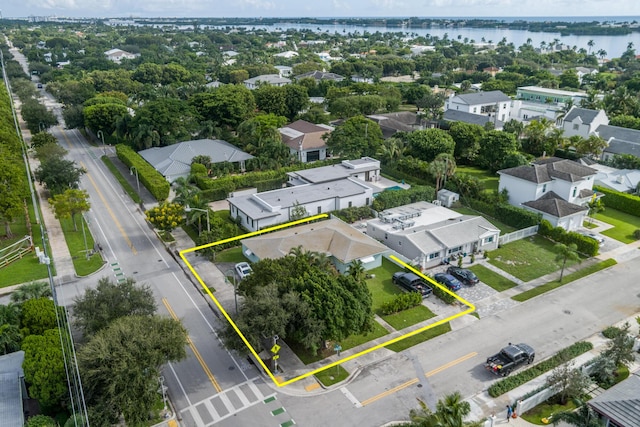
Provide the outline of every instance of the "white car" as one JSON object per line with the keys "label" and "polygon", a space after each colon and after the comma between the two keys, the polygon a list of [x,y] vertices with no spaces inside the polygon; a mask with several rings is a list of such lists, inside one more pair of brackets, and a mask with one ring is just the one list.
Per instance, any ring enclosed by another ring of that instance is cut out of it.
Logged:
{"label": "white car", "polygon": [[586,232],[585,233],[581,233],[585,236],[591,238],[595,240],[599,243],[600,246],[604,245],[605,241],[603,237],[594,233]]}
{"label": "white car", "polygon": [[248,262],[243,262],[235,264],[235,269],[240,279],[243,279],[252,273],[252,269]]}

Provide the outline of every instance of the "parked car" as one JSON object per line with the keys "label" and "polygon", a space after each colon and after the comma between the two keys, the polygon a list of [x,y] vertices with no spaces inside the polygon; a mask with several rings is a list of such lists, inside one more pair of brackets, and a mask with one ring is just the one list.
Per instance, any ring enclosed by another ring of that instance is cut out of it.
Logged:
{"label": "parked car", "polygon": [[419,292],[422,296],[422,298],[427,298],[432,292],[432,290],[420,277],[413,273],[409,272],[408,273],[402,272],[395,272],[392,277],[392,282],[398,285],[411,292]]}
{"label": "parked car", "polygon": [[448,289],[452,291],[456,291],[460,289],[462,285],[459,280],[454,277],[450,274],[444,273],[438,273],[434,275],[434,279],[441,284],[445,285]]}
{"label": "parked car", "polygon": [[530,364],[534,361],[535,355],[534,349],[530,346],[524,343],[518,344],[510,344],[506,347],[505,347],[498,353],[488,358],[485,364],[485,368],[492,373],[506,377],[515,369],[520,365],[525,363]]}
{"label": "parked car", "polygon": [[600,246],[604,245],[605,241],[603,237],[594,233],[590,232],[584,232],[580,234],[595,240],[599,243]]}
{"label": "parked car", "polygon": [[235,265],[235,269],[240,279],[244,279],[252,273],[252,269],[250,265],[246,262],[242,262]]}
{"label": "parked car", "polygon": [[475,274],[471,270],[459,267],[451,266],[447,269],[447,273],[453,276],[463,283],[470,286],[479,283],[479,280]]}
{"label": "parked car", "polygon": [[42,89],[43,88],[43,84],[42,83],[38,83],[37,86],[38,89]]}

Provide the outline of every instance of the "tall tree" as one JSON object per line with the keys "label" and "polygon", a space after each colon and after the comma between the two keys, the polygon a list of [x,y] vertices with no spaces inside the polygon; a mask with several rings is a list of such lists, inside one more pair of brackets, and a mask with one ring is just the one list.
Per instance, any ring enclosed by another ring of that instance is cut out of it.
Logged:
{"label": "tall tree", "polygon": [[453,156],[455,148],[455,142],[449,133],[441,129],[431,128],[432,129],[419,130],[406,134],[405,139],[408,145],[411,154],[416,158],[430,162],[434,160],[438,155],[444,153]]}
{"label": "tall tree", "polygon": [[7,237],[12,237],[11,224],[18,218],[25,213],[24,201],[28,194],[28,190],[25,173],[17,159],[0,149],[0,221],[5,225],[5,233]]}
{"label": "tall tree", "polygon": [[86,190],[74,189],[67,189],[63,194],[57,194],[52,198],[48,200],[55,214],[56,218],[71,218],[74,226],[74,231],[78,231],[77,227],[76,218],[77,215],[86,212],[90,209],[89,196],[88,192]]}
{"label": "tall tree", "polygon": [[607,348],[603,353],[604,356],[612,359],[616,366],[623,364],[629,366],[635,359],[633,348],[634,346],[634,339],[629,333],[630,325],[627,321],[608,343]]}
{"label": "tall tree", "polygon": [[254,97],[250,90],[241,85],[223,85],[210,92],[205,92],[194,95],[190,101],[204,120],[211,120],[223,127],[236,128],[239,124],[252,116],[256,108]]}
{"label": "tall tree", "polygon": [[57,157],[53,157],[41,163],[35,172],[35,176],[41,184],[43,183],[52,195],[63,193],[67,189],[77,189],[81,175],[87,172],[84,168],[76,167],[76,162]]}
{"label": "tall tree", "polygon": [[492,171],[496,171],[504,167],[509,155],[518,152],[520,146],[514,135],[509,133],[494,130],[486,132],[481,138],[480,143],[480,148],[478,152],[478,164]]}
{"label": "tall tree", "polygon": [[378,151],[383,142],[382,133],[379,125],[373,121],[362,116],[358,116],[348,119],[329,134],[326,140],[329,148],[334,154],[345,158],[352,159],[359,158],[363,156],[372,156]]}
{"label": "tall tree", "polygon": [[574,361],[568,359],[554,369],[546,379],[546,384],[550,387],[554,387],[558,392],[560,402],[563,406],[570,399],[579,397],[583,395],[586,389],[591,383],[591,381],[587,374],[578,369],[574,369]]}
{"label": "tall tree", "polygon": [[90,405],[99,405],[104,415],[115,417],[122,415],[128,425],[137,425],[147,420],[150,413],[158,398],[158,379],[161,367],[168,362],[176,362],[186,357],[187,332],[178,321],[158,316],[125,316],[115,320],[99,332],[80,348],[77,355],[79,369],[82,377],[85,395]]}
{"label": "tall tree", "polygon": [[456,159],[461,160],[468,163],[472,163],[475,159],[479,150],[479,141],[485,131],[483,127],[479,125],[460,122],[454,122],[451,126],[449,132],[455,143],[454,155]]}
{"label": "tall tree", "polygon": [[87,289],[83,295],[75,298],[73,308],[74,325],[87,335],[94,335],[100,330],[105,328],[116,319],[126,316],[152,316],[157,309],[152,291],[148,285],[137,285],[134,279],[128,278],[123,282],[117,283],[108,278],[103,278],[98,281],[98,286],[94,289]]}

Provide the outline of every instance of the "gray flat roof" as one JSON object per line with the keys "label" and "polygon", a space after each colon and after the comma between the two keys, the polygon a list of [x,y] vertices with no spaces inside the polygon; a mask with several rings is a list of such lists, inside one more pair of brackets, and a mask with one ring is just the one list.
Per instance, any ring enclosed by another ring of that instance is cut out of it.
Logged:
{"label": "gray flat roof", "polygon": [[21,378],[24,376],[22,368],[22,364],[24,360],[24,350],[0,356],[0,420],[2,420],[2,425],[6,427],[23,427],[24,423],[23,402]]}

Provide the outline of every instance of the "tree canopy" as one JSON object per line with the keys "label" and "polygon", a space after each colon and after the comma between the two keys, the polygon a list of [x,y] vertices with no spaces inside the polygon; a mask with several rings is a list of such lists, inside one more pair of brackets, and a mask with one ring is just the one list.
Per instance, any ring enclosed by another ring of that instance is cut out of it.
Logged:
{"label": "tree canopy", "polygon": [[373,121],[362,116],[357,116],[348,119],[333,131],[329,135],[326,141],[329,148],[334,154],[345,158],[354,159],[364,156],[373,156],[379,150],[382,145],[382,132],[379,125]]}

